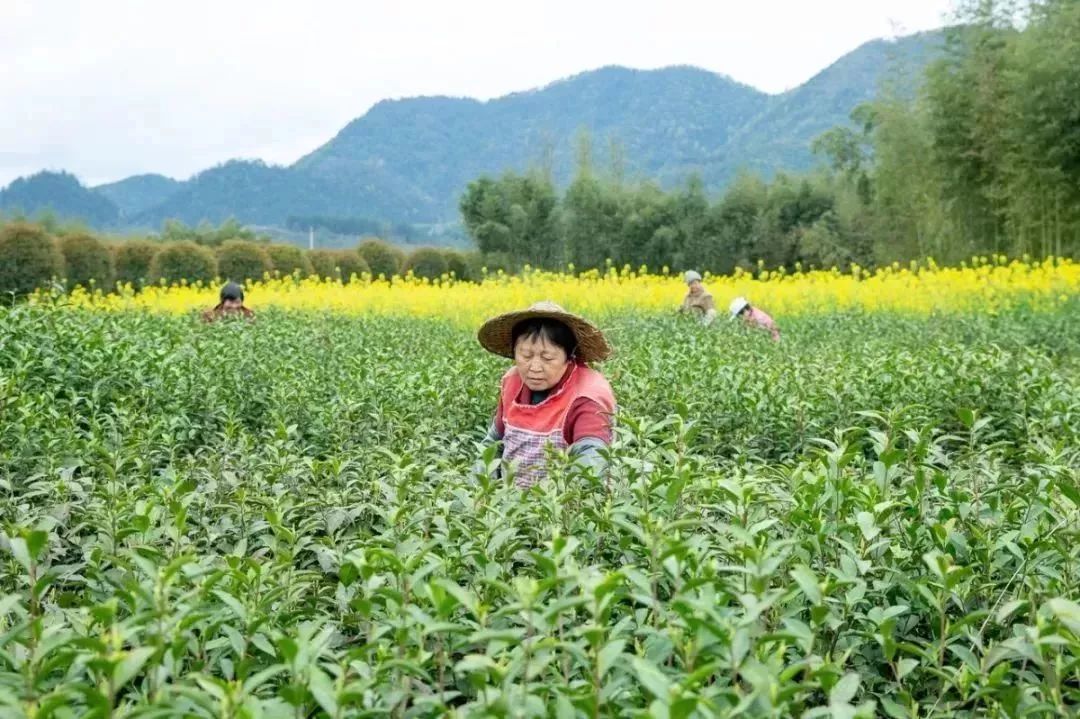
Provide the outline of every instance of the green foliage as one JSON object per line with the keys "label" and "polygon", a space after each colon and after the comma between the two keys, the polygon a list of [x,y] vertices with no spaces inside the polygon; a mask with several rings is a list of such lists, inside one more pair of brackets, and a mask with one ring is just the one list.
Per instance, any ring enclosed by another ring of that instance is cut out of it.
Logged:
{"label": "green foliage", "polygon": [[164,282],[168,284],[178,283],[182,281],[209,283],[218,275],[217,260],[213,251],[190,241],[178,241],[166,244],[155,254],[151,263],[149,279],[152,283]]}
{"label": "green foliage", "polygon": [[377,277],[381,275],[387,278],[403,273],[405,264],[405,254],[399,249],[390,244],[376,238],[367,238],[359,243],[356,251],[369,267],[372,274]]}
{"label": "green foliage", "polygon": [[122,284],[130,284],[136,288],[143,286],[150,275],[150,265],[153,261],[153,256],[157,254],[162,245],[146,240],[126,240],[112,244],[112,265],[118,282]]}
{"label": "green foliage", "polygon": [[112,252],[116,281],[125,284],[129,283],[135,288],[140,288],[151,275],[151,268],[152,262],[161,245],[147,240],[134,239],[113,243]]}
{"label": "green foliage", "polygon": [[445,249],[442,254],[446,259],[446,267],[448,272],[453,272],[457,279],[467,282],[479,282],[484,279],[484,270],[487,266],[484,254],[476,252],[461,252],[455,249]]}
{"label": "green foliage", "polygon": [[65,271],[64,258],[57,245],[56,241],[39,226],[17,222],[0,227],[0,292],[7,294],[23,295],[45,286],[53,279],[60,279]]}
{"label": "green foliage", "polygon": [[888,90],[854,118],[858,130],[836,130],[821,138],[819,146],[864,204],[862,225],[872,233],[875,259],[880,262],[930,255],[943,262],[955,262],[972,255],[993,253],[1074,256],[1080,251],[1080,158],[1076,117],[1080,116],[1080,101],[1071,89],[1079,81],[1080,11],[1076,3],[1054,1],[1029,4],[1024,26],[1014,28],[1015,6],[1000,2],[970,3],[961,7],[963,22],[947,31],[945,51],[927,70],[923,91],[917,101]]}
{"label": "green foliage", "polygon": [[271,272],[274,266],[270,257],[264,246],[246,240],[227,240],[217,251],[218,273],[224,279],[242,283],[254,280],[261,280],[265,274]]}
{"label": "green foliage", "polygon": [[491,253],[487,254],[477,253],[471,255],[473,274],[480,277],[486,274],[494,275],[501,271],[507,274],[517,274],[523,267],[506,253]]}
{"label": "green foliage", "polygon": [[[565,255],[568,261],[581,269],[602,267],[607,259],[612,258],[613,250],[620,239],[622,187],[618,184],[605,182],[595,176],[587,160],[583,159],[577,176],[568,188],[563,199],[563,207],[565,231]],[[665,248],[664,253],[670,263],[673,248]]]}
{"label": "green foliage", "polygon": [[875,262],[874,249],[866,238],[862,221],[865,207],[849,208],[848,196],[857,197],[833,176],[794,178],[779,174],[770,185],[751,175],[740,176],[723,196],[711,204],[700,179],[692,177],[676,191],[665,192],[653,184],[628,185],[595,175],[585,163],[561,199],[552,194],[543,204],[543,232],[534,231],[537,224],[517,203],[509,207],[522,221],[505,224],[492,219],[500,213],[502,199],[530,183],[528,179],[506,174],[501,180],[481,179],[472,185],[461,202],[466,224],[476,243],[487,255],[509,258],[500,264],[516,269],[526,264],[550,268],[561,257],[579,269],[604,268],[609,261],[618,266],[707,270],[728,274],[737,267],[752,268],[761,260],[769,267],[858,263],[867,267]]}
{"label": "green foliage", "polygon": [[484,177],[469,184],[460,202],[460,211],[467,230],[481,253],[506,253],[536,267],[553,268],[560,266],[563,256],[557,225],[557,194],[550,179],[534,175],[524,176],[508,173],[497,181]]}
{"label": "green foliage", "polygon": [[449,272],[449,266],[444,252],[434,248],[422,248],[415,251],[409,256],[404,269],[418,277],[430,279],[436,279]]}
{"label": "green foliage", "polygon": [[313,250],[308,253],[315,274],[325,279],[339,280],[348,283],[354,275],[359,277],[366,273],[371,274],[371,268],[359,254],[352,250]]}
{"label": "green foliage", "polygon": [[253,231],[241,225],[234,217],[230,216],[217,226],[205,221],[195,227],[191,227],[178,220],[172,219],[166,220],[163,224],[160,236],[163,242],[189,241],[211,247],[219,247],[229,240],[237,240],[254,241],[258,238]]}
{"label": "green foliage", "polygon": [[786,318],[781,346],[726,322],[708,329],[670,317],[597,316],[620,352],[605,367],[621,406],[607,481],[554,457],[549,480],[524,494],[502,479],[469,476],[507,362],[479,350],[472,329],[428,319],[261,312],[255,324],[205,325],[185,316],[81,312],[33,305],[0,311],[0,408],[0,623],[0,714],[44,716],[630,716],[1055,717],[1076,714],[1080,693],[1072,673],[1080,654],[1080,619],[1075,580],[1080,554],[1076,469],[1080,460],[1080,308],[1075,301],[1050,313],[1022,306],[987,315],[918,317],[849,313]]}
{"label": "green foliage", "polygon": [[271,261],[274,271],[286,276],[299,270],[300,275],[305,277],[314,273],[311,262],[304,251],[294,245],[280,244],[268,244],[264,248]]}
{"label": "green foliage", "polygon": [[98,238],[87,234],[72,234],[59,239],[59,248],[64,257],[65,269],[65,277],[68,287],[89,287],[94,286],[100,289],[109,290],[113,280],[113,263],[110,251]]}
{"label": "green foliage", "polygon": [[1033,3],[1031,23],[1023,33],[1011,37],[1011,56],[1006,71],[1009,82],[1010,100],[1005,107],[1007,122],[1004,131],[1005,155],[1001,160],[1001,173],[1005,180],[1006,225],[1012,240],[1010,250],[1038,254],[1080,252],[1080,93],[1075,92],[1080,82],[1080,4],[1063,0]]}
{"label": "green foliage", "polygon": [[324,279],[333,279],[336,275],[336,258],[339,251],[323,249],[310,250],[306,253],[313,269],[313,274]]}
{"label": "green foliage", "polygon": [[311,263],[311,268],[312,274],[320,276],[324,280],[333,279],[336,273],[334,269],[337,263],[336,256],[337,250],[331,249],[310,249],[308,252],[308,259]]}
{"label": "green foliage", "polygon": [[471,265],[469,255],[459,252],[455,249],[443,249],[443,257],[446,261],[446,271],[454,274],[457,279],[471,281],[476,280],[471,271]]}

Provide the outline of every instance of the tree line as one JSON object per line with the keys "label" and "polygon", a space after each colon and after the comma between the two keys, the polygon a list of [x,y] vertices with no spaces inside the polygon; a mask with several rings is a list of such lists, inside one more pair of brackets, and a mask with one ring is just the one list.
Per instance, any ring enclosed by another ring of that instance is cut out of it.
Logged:
{"label": "tree line", "polygon": [[246,231],[231,235],[223,234],[239,226],[228,224],[193,236],[178,224],[171,228],[182,235],[150,239],[134,238],[112,241],[82,229],[0,218],[0,296],[20,297],[44,288],[68,290],[78,287],[109,292],[119,288],[137,290],[150,285],[201,282],[205,284],[230,280],[245,283],[271,277],[315,277],[347,283],[358,277],[385,278],[408,275],[435,281],[449,275],[468,282],[481,279],[485,269],[478,253],[463,253],[451,249],[423,247],[408,253],[378,238],[366,238],[353,248],[305,250],[295,245],[257,241]]}
{"label": "tree line", "polygon": [[719,197],[711,197],[695,176],[671,191],[650,182],[625,182],[618,167],[597,169],[587,135],[580,139],[576,175],[561,193],[542,170],[479,178],[470,184],[459,202],[463,223],[480,251],[507,264],[591,268],[606,264],[705,269],[722,273],[763,263],[769,267],[876,265],[929,257],[950,264],[981,254],[1077,256],[1080,251],[1080,1],[1048,0],[1027,3],[975,0],[960,6],[957,24],[947,30],[940,58],[929,65],[915,95],[886,82],[875,101],[856,108],[848,125],[825,132],[812,145],[823,167],[807,175],[778,174],[767,180],[751,174],[740,175]]}

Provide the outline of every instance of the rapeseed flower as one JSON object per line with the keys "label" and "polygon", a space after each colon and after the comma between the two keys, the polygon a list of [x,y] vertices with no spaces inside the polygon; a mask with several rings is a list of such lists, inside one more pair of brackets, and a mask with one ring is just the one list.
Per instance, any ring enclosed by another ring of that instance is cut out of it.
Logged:
{"label": "rapeseed flower", "polygon": [[[932,259],[903,266],[898,263],[871,271],[854,265],[844,274],[835,267],[827,270],[738,270],[730,276],[705,276],[706,287],[722,306],[730,297],[743,296],[777,316],[844,311],[889,311],[922,314],[996,310],[1021,302],[1050,309],[1067,301],[1080,290],[1080,265],[1064,258],[1040,261],[1009,260],[999,257],[975,259],[958,267],[939,267]],[[386,279],[364,276],[349,283],[315,278],[269,277],[246,287],[251,307],[441,318],[470,326],[493,314],[548,298],[587,316],[627,313],[655,314],[674,311],[686,290],[680,276],[613,267],[578,273],[530,270],[516,277],[496,272],[478,283],[462,282],[446,275],[434,281],[410,276]],[[210,307],[217,302],[218,285],[180,283],[173,286],[151,286],[138,291],[124,285],[109,293],[78,288],[65,297],[69,306],[108,311],[134,310],[183,314]],[[50,302],[48,293],[39,293],[31,301]]]}

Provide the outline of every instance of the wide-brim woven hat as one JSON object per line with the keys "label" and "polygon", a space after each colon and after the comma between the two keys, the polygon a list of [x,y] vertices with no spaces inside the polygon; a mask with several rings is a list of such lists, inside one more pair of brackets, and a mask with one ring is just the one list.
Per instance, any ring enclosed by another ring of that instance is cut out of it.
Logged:
{"label": "wide-brim woven hat", "polygon": [[490,352],[504,357],[513,358],[512,334],[514,326],[521,322],[538,318],[553,319],[565,323],[575,335],[578,345],[575,357],[583,362],[603,361],[611,355],[612,349],[600,329],[587,320],[566,310],[556,303],[549,301],[540,301],[523,310],[501,314],[485,322],[478,331],[478,339],[481,345]]}

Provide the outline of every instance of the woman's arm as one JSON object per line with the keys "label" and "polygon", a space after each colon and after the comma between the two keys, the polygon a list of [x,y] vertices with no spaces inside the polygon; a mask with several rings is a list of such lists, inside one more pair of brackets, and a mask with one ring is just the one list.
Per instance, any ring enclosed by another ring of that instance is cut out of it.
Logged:
{"label": "woman's arm", "polygon": [[593,470],[598,477],[603,477],[606,473],[608,466],[608,460],[602,455],[601,450],[605,449],[610,445],[594,437],[586,437],[572,444],[569,449],[569,456],[583,467]]}
{"label": "woman's arm", "polygon": [[700,306],[704,311],[704,315],[702,321],[704,325],[709,326],[716,319],[717,313],[715,306],[714,300],[711,294],[707,294],[702,300]]}
{"label": "woman's arm", "polygon": [[603,412],[601,406],[596,402],[587,398],[579,398],[571,407],[567,418],[564,436],[569,445],[568,453],[578,464],[591,469],[601,478],[606,472],[609,463],[601,452],[610,445],[612,438],[612,418]]}

